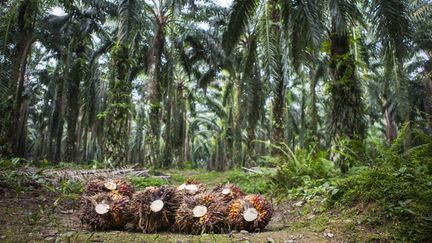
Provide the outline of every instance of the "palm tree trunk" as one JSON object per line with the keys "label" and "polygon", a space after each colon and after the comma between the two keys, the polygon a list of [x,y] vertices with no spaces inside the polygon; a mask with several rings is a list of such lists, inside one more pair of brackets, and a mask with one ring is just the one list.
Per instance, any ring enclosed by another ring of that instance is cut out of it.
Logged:
{"label": "palm tree trunk", "polygon": [[301,98],[301,102],[300,106],[301,111],[300,118],[299,140],[299,144],[301,148],[304,148],[306,146],[305,137],[307,136],[306,132],[308,131],[308,128],[306,124],[306,116],[305,112],[306,108],[306,91],[304,86],[303,85],[301,92],[302,97]]}
{"label": "palm tree trunk", "polygon": [[[362,94],[360,84],[356,77],[355,62],[350,52],[350,45],[348,35],[339,35],[334,32],[330,37],[331,48],[330,59],[330,71],[332,82],[330,86],[331,114],[331,123],[330,132],[333,145],[336,147],[340,139],[363,139],[366,131],[366,126],[364,116],[364,109],[362,99]],[[331,157],[339,167],[344,174],[349,168],[345,158],[340,158],[337,154],[332,154]],[[338,149],[345,149],[343,148],[335,148]]]}
{"label": "palm tree trunk", "polygon": [[16,155],[20,157],[26,157],[26,148],[27,128],[27,122],[29,113],[29,109],[30,101],[26,98],[25,97],[21,103],[19,113],[17,128],[17,138],[16,145],[18,146],[16,151]]}
{"label": "palm tree trunk", "polygon": [[188,113],[187,115],[186,109],[183,115],[183,117],[185,126],[184,133],[183,147],[182,158],[183,162],[189,161],[190,157],[189,158],[190,153],[190,149],[189,132],[189,123],[187,117]]}
{"label": "palm tree trunk", "polygon": [[331,47],[331,51],[330,56],[331,60],[330,65],[330,70],[332,81],[330,88],[331,100],[331,134],[333,141],[337,141],[339,138],[358,139],[364,138],[365,133],[364,108],[362,100],[362,93],[360,83],[356,77],[355,70],[356,67],[353,58],[350,53],[350,46],[347,34],[343,36],[335,34],[330,35]]}
{"label": "palm tree trunk", "polygon": [[397,135],[397,125],[395,119],[395,115],[390,106],[390,103],[386,103],[385,105],[384,103],[384,112],[385,122],[386,136],[387,142],[389,145],[392,144],[393,140],[396,139]]}
{"label": "palm tree trunk", "polygon": [[184,90],[183,84],[176,84],[173,93],[173,98],[171,102],[171,112],[173,120],[172,128],[172,132],[173,160],[178,168],[183,168],[184,154],[183,155],[184,148],[184,140],[186,135],[185,132],[186,123],[185,118],[185,112],[186,108],[185,103],[185,98],[183,95],[183,88]]}
{"label": "palm tree trunk", "polygon": [[82,140],[82,148],[81,157],[81,161],[87,161],[88,159],[87,153],[88,151],[88,129],[89,131],[88,125],[84,124],[83,122],[83,125],[85,125],[84,132]]}
{"label": "palm tree trunk", "polygon": [[[30,54],[31,47],[35,39],[32,36],[30,33],[29,36],[23,36],[23,42],[18,45],[24,45],[22,51],[19,55],[19,63],[18,65],[19,71],[17,83],[17,89],[15,97],[15,103],[13,111],[15,113],[14,122],[15,127],[14,127],[12,132],[13,146],[13,155],[20,157],[24,157],[25,149],[25,138],[26,134],[25,129],[26,127],[24,123],[27,121],[22,119],[27,116],[22,116],[22,109],[24,87],[26,67],[27,67],[27,59],[29,52]],[[21,49],[21,47],[18,48]]]}
{"label": "palm tree trunk", "polygon": [[424,89],[424,104],[428,122],[429,126],[430,133],[432,134],[432,52],[427,52],[429,59],[425,68]]}
{"label": "palm tree trunk", "polygon": [[172,157],[173,148],[172,117],[172,111],[171,107],[172,103],[172,96],[173,98],[172,91],[172,81],[168,81],[167,94],[167,98],[165,104],[165,110],[164,114],[165,126],[164,142],[165,146],[164,150],[163,167],[167,168],[171,166],[173,155]]}
{"label": "palm tree trunk", "polygon": [[[272,42],[271,54],[272,56],[271,68],[271,72],[275,85],[274,90],[274,94],[272,104],[273,131],[272,136],[272,143],[277,144],[284,142],[285,138],[285,98],[286,86],[284,76],[282,55],[281,40],[281,35],[280,20],[281,18],[277,0],[274,0],[268,4],[270,4],[269,8],[271,13],[272,26],[270,31]],[[280,151],[277,149],[272,149],[272,155],[279,155]]]}
{"label": "palm tree trunk", "polygon": [[2,115],[0,119],[0,134],[2,139],[0,139],[0,149],[3,155],[7,155],[22,156],[25,149],[21,148],[19,144],[25,138],[19,137],[25,134],[23,131],[18,131],[20,122],[19,121],[22,102],[23,102],[22,95],[24,88],[24,80],[26,69],[28,55],[32,45],[35,40],[33,36],[34,22],[37,12],[38,2],[34,0],[26,0],[21,2],[18,8],[17,21],[17,43],[12,57],[13,61],[10,69],[11,78],[9,82],[9,94],[11,98],[6,102],[5,109],[1,111]]}
{"label": "palm tree trunk", "polygon": [[79,95],[80,83],[83,77],[83,71],[85,67],[85,60],[82,56],[82,52],[77,55],[79,56],[77,60],[75,60],[73,65],[68,76],[67,89],[67,118],[66,116],[67,124],[67,134],[65,152],[65,160],[68,162],[73,162],[77,161],[77,127],[79,112]]}
{"label": "palm tree trunk", "polygon": [[58,119],[58,124],[57,129],[55,135],[56,144],[55,145],[54,162],[57,163],[61,161],[62,159],[62,140],[63,136],[64,118],[64,114],[65,106],[64,108],[65,101],[65,97],[63,94],[63,89],[64,84],[62,84],[62,93],[59,110]]}
{"label": "palm tree trunk", "polygon": [[162,22],[158,22],[157,30],[155,38],[148,61],[149,65],[148,70],[150,81],[148,85],[149,93],[150,110],[149,114],[149,118],[150,126],[149,133],[146,137],[146,141],[149,147],[148,152],[148,159],[150,164],[156,167],[160,167],[159,159],[160,155],[159,147],[160,131],[160,114],[161,104],[162,100],[160,83],[161,75],[160,71],[161,65],[161,58],[165,42],[165,23],[163,19]]}
{"label": "palm tree trunk", "polygon": [[132,87],[128,77],[130,63],[129,56],[129,48],[124,44],[118,42],[112,52],[112,68],[114,72],[112,80],[110,84],[110,89],[108,97],[107,116],[105,123],[106,132],[105,133],[105,139],[103,148],[104,164],[107,166],[123,166],[127,161],[129,143],[128,134],[128,129],[129,113],[131,106],[131,95]]}
{"label": "palm tree trunk", "polygon": [[309,90],[310,98],[311,118],[312,141],[315,142],[319,143],[318,130],[318,117],[317,104],[316,89],[316,85],[317,81],[316,81],[313,76],[315,75],[310,75],[310,83]]}
{"label": "palm tree trunk", "polygon": [[[63,101],[64,79],[60,77],[56,82],[56,88],[54,102],[54,107],[51,114],[50,119],[49,129],[48,144],[48,148],[47,157],[49,161],[55,161],[55,153],[56,143],[61,143],[61,141],[57,141],[57,135],[60,129],[60,125],[62,124],[61,120],[63,119]],[[58,68],[60,65],[59,63],[55,72],[58,72]]]}

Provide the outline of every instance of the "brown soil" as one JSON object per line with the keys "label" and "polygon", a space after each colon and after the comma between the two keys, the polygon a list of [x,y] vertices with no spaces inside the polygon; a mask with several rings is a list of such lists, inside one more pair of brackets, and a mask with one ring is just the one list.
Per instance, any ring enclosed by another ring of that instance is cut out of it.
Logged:
{"label": "brown soil", "polygon": [[0,238],[0,242],[31,242],[35,241],[54,242],[58,241],[71,242],[188,242],[327,242],[331,239],[318,232],[309,232],[301,230],[294,230],[290,229],[292,217],[288,217],[290,209],[282,205],[276,208],[276,212],[271,222],[264,232],[258,233],[236,232],[229,234],[222,234],[216,235],[211,234],[194,236],[182,234],[176,234],[167,232],[158,234],[147,234],[132,232],[108,231],[110,232],[92,232],[85,228],[80,222],[77,216],[78,205],[76,201],[65,199],[61,200],[60,195],[42,188],[38,188],[33,191],[17,194],[9,190],[2,190],[0,197]]}

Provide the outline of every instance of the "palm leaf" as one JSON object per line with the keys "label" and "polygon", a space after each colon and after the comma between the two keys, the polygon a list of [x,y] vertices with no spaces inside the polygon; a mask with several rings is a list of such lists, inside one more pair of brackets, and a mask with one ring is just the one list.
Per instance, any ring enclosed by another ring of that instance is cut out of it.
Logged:
{"label": "palm leaf", "polygon": [[407,16],[407,9],[403,0],[377,0],[371,2],[370,10],[372,15],[372,20],[376,26],[374,30],[376,38],[380,41],[383,46],[384,55],[388,58],[392,58],[393,54],[400,59],[406,54],[406,39],[410,33],[409,24],[409,20]]}
{"label": "palm leaf", "polygon": [[232,7],[230,18],[227,28],[223,35],[223,45],[226,55],[230,55],[235,46],[238,42],[241,36],[253,15],[254,15],[257,8],[259,4],[259,0],[235,0]]}

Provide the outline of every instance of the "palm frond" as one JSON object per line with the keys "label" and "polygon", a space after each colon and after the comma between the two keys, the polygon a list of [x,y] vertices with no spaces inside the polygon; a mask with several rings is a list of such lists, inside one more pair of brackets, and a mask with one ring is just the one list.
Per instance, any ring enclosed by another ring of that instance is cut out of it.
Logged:
{"label": "palm frond", "polygon": [[329,12],[332,23],[332,32],[335,32],[338,36],[343,36],[347,35],[353,25],[357,22],[363,24],[363,16],[357,7],[354,0],[329,0]]}
{"label": "palm frond", "polygon": [[229,56],[243,33],[250,20],[254,14],[259,4],[259,0],[235,0],[233,4],[232,3],[232,8],[228,25],[226,30],[223,35],[223,45],[226,55]]}
{"label": "palm frond", "polygon": [[383,46],[383,52],[386,57],[390,58],[394,55],[400,59],[406,54],[406,40],[410,33],[409,24],[409,19],[407,16],[407,9],[405,1],[401,0],[378,0],[376,1],[371,1],[371,7],[372,21],[377,25],[374,29],[376,38],[380,41]]}
{"label": "palm frond", "polygon": [[139,8],[140,8],[137,4],[137,0],[122,0],[119,5],[118,10],[119,19],[118,40],[129,44],[133,37],[137,24],[139,21]]}
{"label": "palm frond", "polygon": [[290,5],[289,3],[282,5],[282,14],[284,18],[282,22],[284,31],[287,31],[290,38],[290,51],[292,58],[294,67],[298,72],[299,65],[304,59],[303,55],[307,48],[317,49],[321,43],[323,38],[323,32],[322,21],[319,12],[323,6],[321,5],[322,1],[310,0],[303,1],[297,0]]}

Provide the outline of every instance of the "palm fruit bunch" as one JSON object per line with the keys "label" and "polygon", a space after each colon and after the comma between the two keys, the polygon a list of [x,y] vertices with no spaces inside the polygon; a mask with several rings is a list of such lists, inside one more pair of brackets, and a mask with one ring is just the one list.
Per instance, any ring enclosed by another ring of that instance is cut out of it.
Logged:
{"label": "palm fruit bunch", "polygon": [[118,229],[123,229],[127,223],[131,220],[130,201],[130,197],[134,191],[132,186],[126,181],[117,179],[108,181],[96,180],[92,180],[87,183],[85,187],[84,194],[81,200],[81,205],[80,218],[82,223],[87,225],[95,230]]}
{"label": "palm fruit bunch", "polygon": [[132,197],[134,190],[133,186],[128,182],[124,180],[119,179],[115,179],[115,180],[105,182],[104,186],[109,190],[110,190],[121,195],[129,197]]}
{"label": "palm fruit bunch", "polygon": [[84,191],[84,195],[88,196],[92,196],[97,194],[100,193],[112,191],[124,196],[131,197],[134,191],[134,190],[131,184],[124,180],[119,179],[103,181],[104,180],[95,179],[94,180],[90,180],[86,185]]}
{"label": "palm fruit bunch", "polygon": [[142,191],[135,193],[132,198],[131,211],[133,212],[134,224],[136,228],[146,233],[152,233],[168,229],[174,224],[176,211],[179,208],[183,198],[181,193],[172,187],[167,186],[163,186],[158,188],[154,187],[149,187]]}
{"label": "palm fruit bunch", "polygon": [[261,195],[248,195],[243,198],[232,201],[229,207],[228,223],[232,229],[241,230],[247,230],[251,232],[262,231],[266,227],[270,220],[273,214],[273,208],[272,203],[268,201]]}
{"label": "palm fruit bunch", "polygon": [[128,197],[112,192],[104,192],[91,196],[84,196],[81,201],[81,205],[80,218],[82,223],[89,226],[94,230],[121,229],[123,229],[127,223],[131,220],[130,201]]}
{"label": "palm fruit bunch", "polygon": [[90,226],[94,230],[111,230],[134,229],[147,233],[151,233],[174,229],[179,232],[195,234],[206,233],[225,233],[232,229],[254,232],[263,230],[269,222],[273,213],[272,204],[260,195],[246,195],[235,184],[220,184],[210,191],[205,192],[205,186],[196,180],[190,179],[177,188],[168,186],[154,187],[149,187],[141,191],[134,193],[134,189],[127,181],[117,179],[113,180],[92,180],[87,183],[81,202],[80,218],[83,224]]}
{"label": "palm fruit bunch", "polygon": [[226,184],[220,184],[215,187],[212,191],[212,193],[214,193],[221,197],[227,204],[233,200],[244,197],[245,195],[245,193],[241,191],[241,189],[235,185],[230,183]]}
{"label": "palm fruit bunch", "polygon": [[84,190],[84,195],[89,196],[93,196],[99,193],[105,192],[104,181],[98,179],[94,179],[87,182],[87,183]]}
{"label": "palm fruit bunch", "polygon": [[181,185],[177,188],[177,189],[185,194],[185,196],[190,195],[196,195],[204,192],[205,190],[205,185],[194,179],[190,178],[189,178]]}
{"label": "palm fruit bunch", "polygon": [[228,215],[228,208],[226,203],[219,197],[211,193],[204,193],[193,196],[186,197],[178,210],[176,215],[174,227],[176,231],[193,234],[208,233],[220,233],[228,231],[228,224],[226,220]]}

